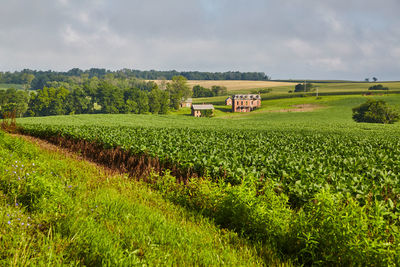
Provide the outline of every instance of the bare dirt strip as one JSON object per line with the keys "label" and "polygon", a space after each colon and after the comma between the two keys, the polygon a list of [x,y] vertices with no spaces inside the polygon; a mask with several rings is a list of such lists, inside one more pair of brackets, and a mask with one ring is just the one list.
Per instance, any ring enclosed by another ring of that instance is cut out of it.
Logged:
{"label": "bare dirt strip", "polygon": [[323,106],[312,104],[301,104],[299,105],[293,105],[291,106],[295,108],[273,110],[264,111],[267,112],[311,112],[323,108]]}

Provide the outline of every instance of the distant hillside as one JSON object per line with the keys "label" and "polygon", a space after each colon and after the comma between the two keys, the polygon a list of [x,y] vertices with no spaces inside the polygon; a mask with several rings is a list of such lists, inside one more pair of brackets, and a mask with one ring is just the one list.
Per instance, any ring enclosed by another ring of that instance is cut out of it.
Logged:
{"label": "distant hillside", "polygon": [[88,70],[82,70],[78,68],[75,68],[65,72],[49,71],[41,71],[25,69],[26,70],[11,72],[0,72],[0,83],[13,84],[24,84],[29,83],[32,89],[34,90],[43,88],[48,82],[67,82],[72,77],[76,77],[85,76],[91,78],[95,76],[99,78],[103,78],[110,75],[116,78],[136,78],[150,80],[165,79],[170,80],[174,76],[182,75],[189,80],[242,80],[265,81],[270,80],[270,77],[263,72],[241,72],[237,71],[219,72],[180,71],[173,70],[167,71],[163,71],[151,70],[145,71],[130,69],[125,69],[114,71],[97,68],[92,68]]}

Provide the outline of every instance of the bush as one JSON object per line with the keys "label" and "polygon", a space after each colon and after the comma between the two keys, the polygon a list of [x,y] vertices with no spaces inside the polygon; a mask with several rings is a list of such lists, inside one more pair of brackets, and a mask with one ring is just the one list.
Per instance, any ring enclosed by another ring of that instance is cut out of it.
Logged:
{"label": "bush", "polygon": [[369,87],[368,91],[369,90],[389,90],[389,89],[388,87],[384,87],[380,84],[377,85],[376,85]]}
{"label": "bush", "polygon": [[296,85],[295,88],[294,92],[308,92],[312,91],[314,86],[313,85],[312,83],[306,83],[305,85],[300,83]]}
{"label": "bush", "polygon": [[290,243],[290,252],[297,256],[300,263],[306,265],[353,266],[397,266],[399,259],[399,232],[392,229],[397,229],[397,226],[391,226],[386,223],[384,217],[386,212],[385,208],[379,202],[371,201],[362,207],[349,195],[343,196],[339,194],[334,194],[328,191],[322,190],[313,200],[308,202],[298,214],[292,224],[290,236],[294,238]]}
{"label": "bush", "polygon": [[390,124],[396,122],[399,118],[399,114],[395,111],[388,107],[385,101],[379,100],[370,99],[365,103],[360,105],[360,106],[353,108],[353,118],[356,122],[379,123]]}
{"label": "bush", "polygon": [[213,115],[213,110],[203,110],[199,111],[201,112],[201,117],[212,117]]}

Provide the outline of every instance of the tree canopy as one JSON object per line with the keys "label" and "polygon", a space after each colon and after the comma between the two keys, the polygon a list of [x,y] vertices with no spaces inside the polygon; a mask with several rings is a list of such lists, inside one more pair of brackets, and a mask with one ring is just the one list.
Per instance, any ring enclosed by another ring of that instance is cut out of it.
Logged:
{"label": "tree canopy", "polygon": [[103,79],[95,76],[90,78],[86,75],[79,77],[71,78],[67,81],[56,81],[46,82],[47,86],[30,93],[25,90],[8,89],[0,91],[0,116],[5,112],[16,112],[17,117],[24,116],[42,116],[72,114],[105,113],[129,113],[142,114],[150,112],[154,114],[166,114],[170,108],[178,109],[181,101],[191,96],[192,92],[185,77],[181,76],[173,77],[171,82],[166,83],[162,86],[164,90],[160,89],[156,83],[152,81],[146,81],[133,78],[116,78],[114,74],[110,73],[106,73]]}
{"label": "tree canopy", "polygon": [[295,88],[294,92],[308,92],[312,91],[313,87],[313,84],[311,83],[306,83],[305,87],[304,84],[300,83],[296,85]]}
{"label": "tree canopy", "polygon": [[383,85],[381,84],[377,84],[379,85],[376,85],[369,87],[368,91],[369,90],[389,90],[389,88],[387,87],[383,87]]}
{"label": "tree canopy", "polygon": [[167,84],[167,91],[169,92],[170,98],[170,106],[175,109],[179,109],[180,104],[182,100],[186,100],[188,98],[192,95],[192,91],[187,83],[187,79],[183,76],[173,76],[171,82]]}
{"label": "tree canopy", "polygon": [[368,101],[352,109],[353,113],[353,119],[357,122],[378,123],[391,124],[399,120],[399,112],[395,111],[388,106],[385,101],[379,100],[369,99]]}

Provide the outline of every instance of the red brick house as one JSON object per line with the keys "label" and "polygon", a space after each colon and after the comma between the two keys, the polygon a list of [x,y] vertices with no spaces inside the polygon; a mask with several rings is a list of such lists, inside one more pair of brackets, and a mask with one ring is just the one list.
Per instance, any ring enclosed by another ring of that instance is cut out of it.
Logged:
{"label": "red brick house", "polygon": [[256,108],[260,107],[261,105],[261,96],[258,94],[245,94],[243,95],[234,95],[232,101],[232,112],[248,112],[252,111]]}
{"label": "red brick house", "polygon": [[193,104],[192,107],[192,116],[199,117],[203,116],[202,115],[202,111],[211,110],[211,114],[213,114],[214,110],[214,106],[211,104]]}

